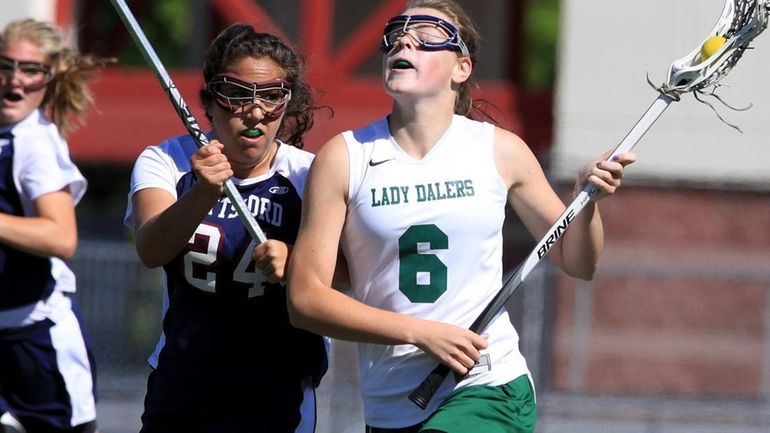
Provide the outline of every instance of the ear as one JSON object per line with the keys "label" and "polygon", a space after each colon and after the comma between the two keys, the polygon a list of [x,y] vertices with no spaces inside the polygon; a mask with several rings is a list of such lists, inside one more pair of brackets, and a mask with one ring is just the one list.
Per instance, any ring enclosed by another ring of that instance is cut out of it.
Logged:
{"label": "ear", "polygon": [[455,84],[460,84],[468,80],[472,72],[473,67],[472,60],[467,56],[462,57],[458,57],[456,64],[455,69],[452,75],[452,79]]}
{"label": "ear", "polygon": [[208,120],[213,130],[213,119],[212,110],[214,108],[209,105],[205,104],[203,104],[204,114],[205,116]]}

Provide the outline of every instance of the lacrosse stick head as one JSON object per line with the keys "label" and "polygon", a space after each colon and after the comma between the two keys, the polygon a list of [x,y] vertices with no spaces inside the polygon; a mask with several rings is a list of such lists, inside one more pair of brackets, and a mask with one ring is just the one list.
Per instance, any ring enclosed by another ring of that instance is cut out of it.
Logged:
{"label": "lacrosse stick head", "polygon": [[[726,0],[722,14],[708,37],[690,53],[672,63],[669,69],[667,82],[661,86],[661,92],[672,95],[677,99],[679,94],[703,89],[714,85],[732,69],[748,47],[751,41],[767,28],[770,5],[770,0]],[[710,56],[704,59],[701,55],[701,48],[706,41],[713,36],[718,36],[725,39],[724,44]]]}

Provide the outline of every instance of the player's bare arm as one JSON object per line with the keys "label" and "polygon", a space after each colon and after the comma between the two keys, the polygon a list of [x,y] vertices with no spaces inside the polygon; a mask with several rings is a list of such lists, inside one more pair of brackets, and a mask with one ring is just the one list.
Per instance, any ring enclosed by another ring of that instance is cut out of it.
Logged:
{"label": "player's bare arm", "polygon": [[[565,205],[552,188],[535,156],[521,139],[512,133],[497,127],[495,139],[496,162],[500,173],[509,189],[509,202],[531,234],[536,238],[542,237],[565,209]],[[596,203],[593,202],[580,214],[575,222],[576,226],[581,228],[567,232],[561,242],[555,245],[551,254],[551,259],[568,274],[577,278],[590,279],[595,272],[603,245],[603,233],[601,220]],[[602,197],[614,193],[619,186],[623,175],[623,166],[634,161],[635,155],[628,153],[620,155],[618,161],[610,162],[597,160],[590,163],[579,173],[577,182],[582,184],[589,180],[600,189]]]}
{"label": "player's bare arm", "polygon": [[149,267],[161,266],[173,259],[186,244],[204,216],[221,195],[222,184],[233,174],[222,151],[222,144],[214,140],[208,146],[198,149],[191,159],[193,168],[199,180],[193,188],[176,200],[169,192],[159,188],[148,188],[136,192],[132,198],[134,210],[134,226],[136,230],[136,250],[142,262]]}
{"label": "player's bare arm", "polygon": [[70,258],[74,255],[77,244],[77,230],[73,200],[67,187],[61,190],[42,195],[34,201],[37,216],[32,217],[11,215],[0,213],[0,242],[31,254],[43,257],[56,257],[64,259]]}

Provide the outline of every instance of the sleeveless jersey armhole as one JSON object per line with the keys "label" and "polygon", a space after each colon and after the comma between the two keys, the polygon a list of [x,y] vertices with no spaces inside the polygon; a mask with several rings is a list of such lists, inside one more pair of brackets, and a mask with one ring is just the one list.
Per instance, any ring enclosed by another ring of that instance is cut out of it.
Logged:
{"label": "sleeveless jersey armhole", "polygon": [[341,134],[345,142],[348,155],[348,168],[349,174],[347,200],[351,203],[361,185],[363,166],[361,162],[361,146],[355,139],[353,135],[353,131],[346,131]]}
{"label": "sleeveless jersey armhole", "polygon": [[372,156],[379,129],[379,123],[376,121],[366,127],[355,131],[346,131],[342,133],[343,138],[345,141],[349,159],[349,181],[347,198],[349,203],[354,203],[368,171],[369,167],[368,162]]}
{"label": "sleeveless jersey armhole", "polygon": [[495,159],[495,131],[497,127],[493,124],[483,121],[481,135],[482,138],[481,142],[487,147],[483,150],[489,163],[490,173],[494,173],[494,176],[504,191],[508,191],[504,180],[497,166]]}

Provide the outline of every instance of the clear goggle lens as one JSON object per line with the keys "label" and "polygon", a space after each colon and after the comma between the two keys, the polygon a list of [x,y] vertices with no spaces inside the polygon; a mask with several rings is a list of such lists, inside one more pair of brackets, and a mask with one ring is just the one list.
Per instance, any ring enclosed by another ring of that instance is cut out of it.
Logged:
{"label": "clear goggle lens", "polygon": [[249,82],[236,77],[231,74],[218,74],[207,85],[208,89],[212,92],[218,105],[227,110],[234,112],[251,107],[253,105],[258,105],[266,117],[278,117],[284,112],[291,97],[290,83],[281,79],[272,80],[264,82]]}
{"label": "clear goggle lens", "polygon": [[21,79],[26,85],[37,85],[47,83],[52,77],[52,71],[50,66],[36,62],[22,61],[4,56],[0,56],[0,76],[11,78],[18,72]]}
{"label": "clear goggle lens", "polygon": [[445,50],[458,51],[464,56],[469,56],[469,52],[456,27],[443,19],[428,15],[400,15],[389,20],[385,28],[381,45],[381,51],[390,52],[404,35],[408,36],[423,49],[432,50]]}

